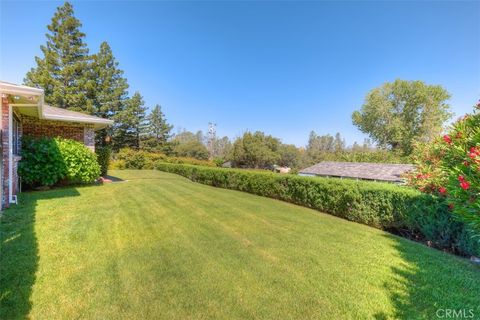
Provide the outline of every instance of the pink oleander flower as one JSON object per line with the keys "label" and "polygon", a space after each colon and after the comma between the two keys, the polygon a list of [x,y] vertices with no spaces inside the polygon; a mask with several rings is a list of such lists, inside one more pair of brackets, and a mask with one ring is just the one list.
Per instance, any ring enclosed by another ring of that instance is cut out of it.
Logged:
{"label": "pink oleander flower", "polygon": [[470,183],[467,181],[465,180],[460,182],[460,187],[465,190],[468,190],[470,187]]}

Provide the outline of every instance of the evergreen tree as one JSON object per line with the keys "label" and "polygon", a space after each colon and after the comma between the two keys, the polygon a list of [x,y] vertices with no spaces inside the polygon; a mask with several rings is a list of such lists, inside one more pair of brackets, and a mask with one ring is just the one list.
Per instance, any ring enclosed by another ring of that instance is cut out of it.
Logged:
{"label": "evergreen tree", "polygon": [[[103,42],[98,53],[92,56],[92,63],[90,75],[94,84],[91,88],[92,89],[89,93],[89,97],[93,100],[94,108],[93,113],[97,116],[110,119],[117,119],[116,115],[125,108],[128,97],[128,85],[127,81],[123,76],[123,71],[117,67],[119,64],[114,57],[111,49],[107,42]],[[105,146],[105,139],[107,135],[111,136],[115,135],[114,131],[119,127],[120,123],[115,123],[115,125],[104,130],[97,132],[96,139],[97,146]]]}
{"label": "evergreen tree", "polygon": [[144,106],[144,101],[139,92],[136,92],[131,98],[127,100],[126,108],[118,113],[115,117],[115,121],[119,124],[115,130],[114,143],[114,148],[117,150],[123,147],[130,147],[138,149],[140,146],[140,140],[142,132],[145,127],[146,113],[146,109]]}
{"label": "evergreen tree", "polygon": [[345,140],[341,138],[341,134],[340,133],[336,133],[334,140],[334,151],[336,152],[340,152],[344,151],[344,150],[346,146]]}
{"label": "evergreen tree", "polygon": [[165,116],[161,110],[161,106],[157,104],[150,113],[147,118],[147,122],[145,128],[144,133],[146,137],[142,144],[143,145],[150,149],[157,149],[162,146],[166,144],[171,135],[171,131],[173,126],[168,124],[166,120]]}
{"label": "evergreen tree", "polygon": [[51,20],[51,24],[47,26],[49,32],[46,34],[47,40],[47,44],[40,47],[43,54],[43,58],[35,57],[37,65],[28,72],[24,80],[26,85],[37,87],[41,88],[45,90],[45,102],[57,107],[86,112],[91,114],[93,111],[92,101],[87,98],[87,93],[91,84],[88,77],[89,59],[88,49],[86,43],[84,42],[85,34],[80,31],[81,23],[74,15],[73,7],[68,1],[62,6],[58,7],[56,12]]}

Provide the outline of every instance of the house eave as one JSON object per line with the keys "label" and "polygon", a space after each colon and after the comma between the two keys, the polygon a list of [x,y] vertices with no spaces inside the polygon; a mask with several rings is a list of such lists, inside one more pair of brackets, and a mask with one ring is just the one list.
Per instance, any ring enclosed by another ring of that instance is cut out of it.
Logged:
{"label": "house eave", "polygon": [[25,86],[21,85],[17,85],[1,81],[0,82],[0,92],[3,94],[17,95],[26,96],[41,96],[44,94],[44,90],[42,89]]}
{"label": "house eave", "polygon": [[66,116],[54,115],[46,113],[43,114],[43,119],[48,120],[56,121],[71,122],[79,123],[90,124],[94,125],[94,130],[99,130],[104,128],[113,124],[112,120],[97,118],[99,119],[87,119],[79,117]]}

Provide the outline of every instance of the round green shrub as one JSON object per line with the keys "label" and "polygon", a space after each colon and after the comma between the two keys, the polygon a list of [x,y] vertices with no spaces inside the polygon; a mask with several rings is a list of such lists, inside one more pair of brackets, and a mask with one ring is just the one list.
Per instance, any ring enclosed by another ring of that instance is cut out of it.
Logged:
{"label": "round green shrub", "polygon": [[81,143],[70,139],[54,138],[57,144],[65,164],[66,170],[65,178],[71,183],[93,183],[100,177],[100,166],[98,163],[96,154]]}
{"label": "round green shrub", "polygon": [[85,146],[79,142],[67,139],[57,138],[43,138],[35,139],[24,136],[22,144],[22,157],[18,167],[18,171],[23,183],[32,187],[45,186],[50,186],[54,185],[60,181],[65,180],[69,183],[91,183],[97,180],[100,174],[100,168],[95,154]]}
{"label": "round green shrub", "polygon": [[18,165],[18,171],[23,183],[33,187],[44,186],[50,186],[55,184],[65,176],[66,169],[64,160],[57,144],[55,140],[48,138],[33,139],[28,137],[22,137],[22,158]]}

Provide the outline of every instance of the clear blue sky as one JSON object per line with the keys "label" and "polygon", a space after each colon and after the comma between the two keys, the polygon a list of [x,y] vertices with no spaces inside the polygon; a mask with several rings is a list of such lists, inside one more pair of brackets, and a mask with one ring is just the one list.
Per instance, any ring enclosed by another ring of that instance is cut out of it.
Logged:
{"label": "clear blue sky", "polygon": [[[363,141],[364,136],[351,124],[351,113],[360,107],[367,91],[383,83],[399,78],[443,85],[452,95],[451,103],[457,116],[471,111],[471,107],[480,96],[480,2],[435,2],[431,1],[367,2],[179,2],[73,1],[76,16],[81,20],[90,52],[96,52],[102,40],[108,41],[130,84],[130,91],[140,90],[149,107],[159,102],[173,125],[193,131],[206,130],[209,120],[218,123],[218,134],[234,137],[246,130],[261,130],[279,137],[286,143],[305,145],[311,129],[321,134],[341,132],[350,143]],[[34,64],[34,55],[40,55],[39,46],[45,43],[46,26],[60,2],[1,1],[0,26],[0,79],[20,84],[25,74]]]}

